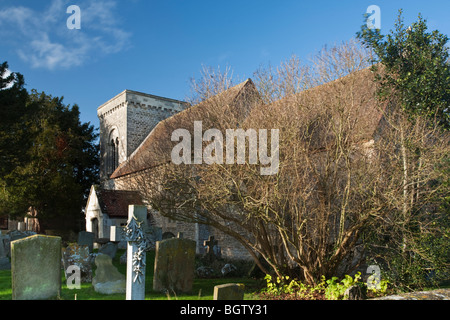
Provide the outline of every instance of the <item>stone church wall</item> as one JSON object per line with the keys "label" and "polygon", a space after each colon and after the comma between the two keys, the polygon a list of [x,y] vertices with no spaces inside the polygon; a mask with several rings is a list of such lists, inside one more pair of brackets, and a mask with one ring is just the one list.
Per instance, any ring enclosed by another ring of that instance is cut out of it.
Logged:
{"label": "stone church wall", "polygon": [[156,125],[161,121],[182,110],[184,106],[179,101],[163,98],[154,98],[153,96],[130,92],[127,97],[127,148],[128,146],[127,156],[130,156],[132,152],[134,152]]}
{"label": "stone church wall", "polygon": [[186,104],[180,101],[151,95],[137,92],[129,90],[125,90],[99,107],[97,112],[100,122],[100,150],[101,154],[100,175],[100,179],[104,188],[111,189],[115,188],[113,181],[108,181],[109,176],[112,172],[110,163],[111,159],[111,138],[118,139],[118,147],[116,166],[127,159],[139,146],[145,138],[158,123],[185,108]]}
{"label": "stone church wall", "polygon": [[126,132],[127,128],[126,117],[127,112],[125,94],[122,93],[101,106],[97,111],[100,122],[100,180],[103,181],[108,178],[107,162],[109,158],[108,150],[108,146],[110,142],[110,135],[113,130],[115,130],[119,139],[119,162],[126,160]]}

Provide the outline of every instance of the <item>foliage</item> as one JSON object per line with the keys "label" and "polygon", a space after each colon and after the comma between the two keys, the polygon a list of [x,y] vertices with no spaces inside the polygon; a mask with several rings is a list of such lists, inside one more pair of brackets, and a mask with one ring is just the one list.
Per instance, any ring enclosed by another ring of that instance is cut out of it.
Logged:
{"label": "foliage", "polygon": [[346,299],[345,294],[346,290],[353,286],[359,286],[365,291],[369,289],[372,297],[381,296],[387,294],[389,281],[386,279],[381,279],[380,283],[376,286],[367,287],[367,283],[361,282],[361,273],[357,272],[353,277],[349,275],[345,275],[341,281],[338,277],[332,277],[328,279],[324,276],[321,277],[321,281],[315,286],[307,285],[295,279],[291,279],[289,276],[273,277],[270,275],[265,275],[266,287],[262,291],[263,297],[273,299],[284,297],[284,299],[288,299],[311,300],[324,298],[328,300],[341,300]]}
{"label": "foliage", "polygon": [[308,288],[300,282],[293,279],[288,283],[289,276],[276,277],[275,281],[274,283],[271,275],[266,275],[264,279],[266,282],[266,292],[273,294],[291,294],[298,291],[303,292]]}
{"label": "foliage", "polygon": [[389,280],[385,278],[381,278],[380,274],[380,278],[377,279],[374,275],[370,275],[372,276],[369,276],[366,283],[367,285],[367,290],[375,297],[381,296],[385,295],[388,291],[390,282]]}
{"label": "foliage", "polygon": [[304,300],[314,299],[318,296],[320,296],[320,292],[324,290],[321,285],[315,287],[308,285],[303,284],[302,282],[292,278],[289,282],[290,276],[278,276],[274,278],[271,275],[267,274],[264,279],[266,282],[266,288],[262,289],[263,296],[268,297],[279,297],[283,296],[288,297],[291,299],[306,299]]}
{"label": "foliage", "polygon": [[[407,113],[409,122],[399,121],[389,123],[392,131],[390,147],[399,150],[397,157],[392,157],[389,161],[395,161],[398,172],[403,172],[403,178],[396,183],[403,188],[394,196],[390,196],[389,203],[395,204],[384,221],[371,230],[366,242],[369,252],[383,268],[393,285],[397,287],[410,290],[436,284],[450,274],[450,261],[448,253],[450,249],[449,230],[449,180],[448,135],[440,135],[438,131],[450,129],[450,116],[448,108],[450,104],[450,73],[448,37],[437,31],[428,32],[426,21],[419,15],[418,20],[409,27],[404,26],[401,9],[393,32],[385,36],[380,34],[380,30],[368,29],[364,24],[358,36],[375,54],[373,70],[379,87],[378,93],[380,100],[389,101],[392,115],[401,109]],[[433,145],[448,151],[435,153]]]}
{"label": "foliage", "polygon": [[398,19],[395,25],[395,30],[386,36],[382,35],[379,29],[370,29],[364,24],[357,36],[370,48],[375,52],[374,62],[379,63],[373,67],[377,73],[377,80],[380,84],[380,97],[389,97],[396,94],[403,109],[409,112],[412,118],[417,115],[425,115],[446,129],[450,129],[450,114],[448,108],[450,104],[450,71],[449,56],[448,37],[438,31],[427,32],[428,28],[425,19],[419,14],[418,20],[407,27],[403,24],[402,11],[400,9]]}
{"label": "foliage", "polygon": [[339,282],[337,277],[333,277],[327,280],[323,276],[321,281],[326,283],[325,288],[325,297],[329,300],[336,300],[343,299],[345,291],[349,288],[354,285],[362,285],[359,281],[361,277],[361,273],[357,273],[353,279],[350,275],[345,275],[344,279]]}
{"label": "foliage", "polygon": [[[3,138],[10,130],[21,139],[8,139],[10,144],[7,148],[3,149],[1,158],[3,163],[0,179],[0,215],[7,215],[19,218],[25,216],[28,212],[37,216],[39,221],[43,225],[36,224],[39,232],[39,226],[45,229],[46,223],[57,218],[61,221],[73,221],[79,218],[90,187],[97,180],[99,159],[98,148],[96,142],[97,135],[93,126],[88,123],[81,123],[78,105],[71,106],[65,105],[62,98],[55,97],[33,90],[29,93],[21,91],[24,96],[11,97],[11,90],[20,90],[23,78],[19,77],[17,83],[18,89],[11,88],[0,91],[0,102],[4,102],[0,107],[1,112],[10,112],[11,105],[5,100],[5,96],[15,103],[14,107],[20,108],[22,114],[11,120],[3,121],[0,134]],[[21,157],[9,157],[9,150],[13,150],[12,155],[17,148]]]}
{"label": "foliage", "polygon": [[0,148],[1,152],[0,157],[0,180],[18,164],[24,160],[25,151],[29,144],[27,131],[28,117],[24,116],[28,113],[29,109],[26,103],[28,97],[28,93],[24,87],[25,83],[23,76],[19,73],[13,72],[9,73],[7,61],[0,65]]}
{"label": "foliage", "polygon": [[[450,192],[444,181],[448,179],[448,170],[449,138],[448,134],[437,134],[440,130],[435,127],[430,130],[429,122],[424,120],[422,116],[415,117],[414,123],[407,121],[406,115],[403,120],[396,123],[387,139],[380,139],[379,146],[385,145],[384,149],[398,149],[397,153],[387,157],[380,171],[383,175],[390,176],[390,183],[397,186],[397,190],[393,189],[383,195],[386,211],[385,217],[375,223],[373,228],[365,231],[364,240],[367,254],[377,265],[381,266],[383,271],[393,286],[407,290],[411,290],[437,284],[449,275],[449,258],[448,253],[450,248],[449,233],[449,216],[444,203]],[[448,166],[444,171],[441,166]]]}

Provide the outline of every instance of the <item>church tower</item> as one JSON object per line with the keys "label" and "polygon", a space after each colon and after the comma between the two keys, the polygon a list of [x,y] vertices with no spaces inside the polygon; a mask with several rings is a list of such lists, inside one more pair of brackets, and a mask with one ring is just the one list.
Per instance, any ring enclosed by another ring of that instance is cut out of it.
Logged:
{"label": "church tower", "polygon": [[125,90],[99,107],[97,111],[100,122],[100,177],[101,187],[105,189],[114,189],[114,181],[109,178],[119,164],[127,159],[139,146],[145,138],[158,123],[163,120],[184,109],[187,105],[185,102],[138,92],[129,90]]}

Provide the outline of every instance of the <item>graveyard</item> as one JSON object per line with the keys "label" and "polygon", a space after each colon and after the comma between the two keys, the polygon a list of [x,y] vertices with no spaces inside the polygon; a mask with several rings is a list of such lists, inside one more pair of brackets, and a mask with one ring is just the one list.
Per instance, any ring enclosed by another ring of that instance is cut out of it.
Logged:
{"label": "graveyard", "polygon": [[[0,62],[0,300],[23,301],[124,300],[189,301],[178,314],[213,316],[214,307],[195,307],[192,301],[237,300],[237,305],[223,309],[233,314],[268,314],[264,302],[250,307],[249,300],[450,300],[450,59],[449,36],[437,30],[426,31],[435,25],[449,33],[440,5],[411,23],[401,8],[389,34],[378,5],[362,6],[339,3],[327,10],[290,1],[277,8],[256,4],[222,5],[220,9],[199,4],[166,7],[161,2],[132,1],[128,2],[108,1],[66,7],[63,0],[51,0],[47,10],[40,5],[0,7],[0,22],[7,26],[0,42],[12,63]],[[200,74],[190,76],[190,94],[176,83],[195,69],[202,62]],[[158,30],[158,18],[171,17],[171,27]],[[356,36],[329,47],[329,42],[349,35],[351,27]],[[390,16],[394,7],[383,4],[383,17]],[[227,64],[226,70],[207,66],[216,62]],[[28,82],[15,68],[31,73]],[[123,51],[116,62],[106,57]],[[67,13],[71,14],[66,24],[58,25]],[[75,101],[63,102],[62,92]],[[305,50],[317,51],[306,60]],[[282,52],[291,52],[291,58],[282,58]],[[239,68],[236,76],[228,62]],[[204,50],[203,42],[216,50]],[[319,40],[326,44],[317,52]]]}
{"label": "graveyard", "polygon": [[[146,278],[145,281],[145,300],[213,300],[214,288],[216,286],[231,283],[241,283],[245,285],[246,291],[243,299],[256,299],[252,292],[256,290],[261,281],[247,277],[225,277],[203,278],[198,277],[194,278],[192,289],[190,293],[166,293],[153,290],[153,280],[155,252],[154,250],[147,252]],[[55,297],[51,299],[72,300],[125,300],[126,293],[112,294],[104,294],[96,292],[91,282],[80,283],[80,289],[75,288],[71,289],[67,286],[66,276],[61,268],[61,293],[59,298]],[[12,300],[11,275],[11,270],[0,270],[0,300]],[[119,249],[112,263],[125,278],[126,270],[126,265],[120,263],[120,257],[125,253],[126,249]],[[95,276],[95,268],[93,271]]]}
{"label": "graveyard", "polygon": [[[144,219],[146,212],[141,206],[130,206],[130,218],[127,226],[122,233],[122,238],[99,245],[95,243],[92,233],[83,231],[79,233],[77,242],[62,241],[62,237],[15,231],[7,235],[2,235],[1,243],[2,266],[0,272],[0,300],[228,300],[257,299],[255,294],[261,284],[261,278],[250,274],[255,266],[247,261],[228,261],[214,254],[212,249],[201,255],[195,253],[195,241],[182,238],[181,234],[174,238],[162,239],[155,241],[147,237]],[[212,237],[205,245],[218,245]]]}
{"label": "graveyard", "polygon": [[212,236],[202,244],[208,249],[202,254],[196,253],[196,241],[184,238],[181,232],[176,237],[154,239],[151,230],[147,225],[145,206],[130,205],[128,222],[126,227],[114,227],[110,241],[102,243],[98,243],[91,232],[79,231],[77,241],[70,242],[57,235],[44,235],[29,231],[20,231],[14,230],[0,236],[0,300],[205,300],[339,300],[343,299],[362,300],[373,298],[387,299],[438,300],[450,298],[450,289],[440,289],[424,292],[417,292],[410,296],[389,295],[390,291],[384,290],[382,295],[368,295],[360,291],[362,282],[357,282],[361,275],[356,275],[354,280],[349,275],[344,279],[351,284],[344,288],[344,280],[339,283],[332,279],[323,281],[316,287],[309,289],[293,280],[274,278],[263,274],[253,261],[224,259],[219,253],[219,242]]}
{"label": "graveyard", "polygon": [[[242,283],[248,288],[257,285],[258,281],[250,278],[218,278],[204,279],[198,278],[194,279],[193,287],[191,294],[167,294],[160,292],[152,291],[153,281],[153,266],[150,262],[154,261],[154,251],[151,251],[146,255],[149,262],[147,269],[147,276],[145,284],[147,289],[145,295],[145,300],[213,300],[214,286],[226,283],[233,283],[237,282]],[[81,289],[68,289],[65,276],[61,272],[61,293],[60,300],[125,300],[125,293],[121,294],[102,294],[95,291],[91,283],[81,283]],[[10,270],[0,270],[0,300],[12,300],[11,279],[11,274]],[[120,256],[126,250],[118,250],[116,258],[112,262],[124,276],[126,271],[126,266],[119,263]],[[244,299],[254,299],[252,293],[249,291],[245,293]]]}
{"label": "graveyard", "polygon": [[[209,254],[203,255],[196,254],[190,257],[192,264],[189,268],[188,259],[177,261],[176,250],[184,246],[182,239],[174,238],[159,241],[156,248],[146,251],[145,271],[141,269],[143,277],[138,282],[136,276],[127,281],[127,249],[110,242],[89,253],[89,245],[74,243],[61,244],[59,237],[51,236],[23,234],[24,238],[17,240],[11,245],[13,254],[9,265],[6,260],[10,260],[4,250],[0,252],[3,256],[0,272],[0,300],[153,300],[157,301],[178,300],[192,301],[225,300],[327,300],[322,293],[306,294],[302,297],[281,286],[268,291],[263,276],[252,263],[245,261],[229,261]],[[376,299],[384,300],[444,300],[450,298],[450,289],[434,289],[420,292],[381,296]],[[139,297],[126,291],[130,282],[138,284],[142,289],[143,296]],[[78,283],[71,270],[76,264],[81,272]],[[165,260],[160,258],[165,254],[159,248],[170,248]],[[106,282],[100,290],[98,284],[105,279],[115,285],[110,286]],[[17,256],[22,252],[26,252],[21,258]],[[5,245],[5,238],[3,234],[2,241]],[[182,250],[183,255],[189,251]]]}

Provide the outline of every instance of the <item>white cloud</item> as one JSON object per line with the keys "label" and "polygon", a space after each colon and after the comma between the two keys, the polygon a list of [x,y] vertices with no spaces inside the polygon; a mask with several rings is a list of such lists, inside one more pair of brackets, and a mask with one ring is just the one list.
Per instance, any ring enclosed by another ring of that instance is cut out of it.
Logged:
{"label": "white cloud", "polygon": [[81,8],[81,29],[68,30],[66,22],[70,15],[65,12],[70,4],[68,0],[53,0],[49,6],[40,10],[35,10],[22,6],[6,8],[0,11],[0,35],[3,41],[7,41],[15,47],[20,58],[30,63],[32,67],[51,69],[70,68],[79,66],[94,58],[119,52],[127,48],[131,34],[121,28],[116,10],[117,5],[116,1],[101,0],[97,1],[78,1],[77,5]]}
{"label": "white cloud", "polygon": [[45,32],[40,39],[33,40],[29,45],[29,49],[26,51],[20,48],[18,51],[19,56],[24,60],[30,62],[33,67],[37,68],[42,67],[50,69],[65,68],[69,68],[82,65],[87,58],[89,52],[92,48],[87,44],[74,47],[66,46],[60,43],[53,43],[49,40],[48,36]]}

